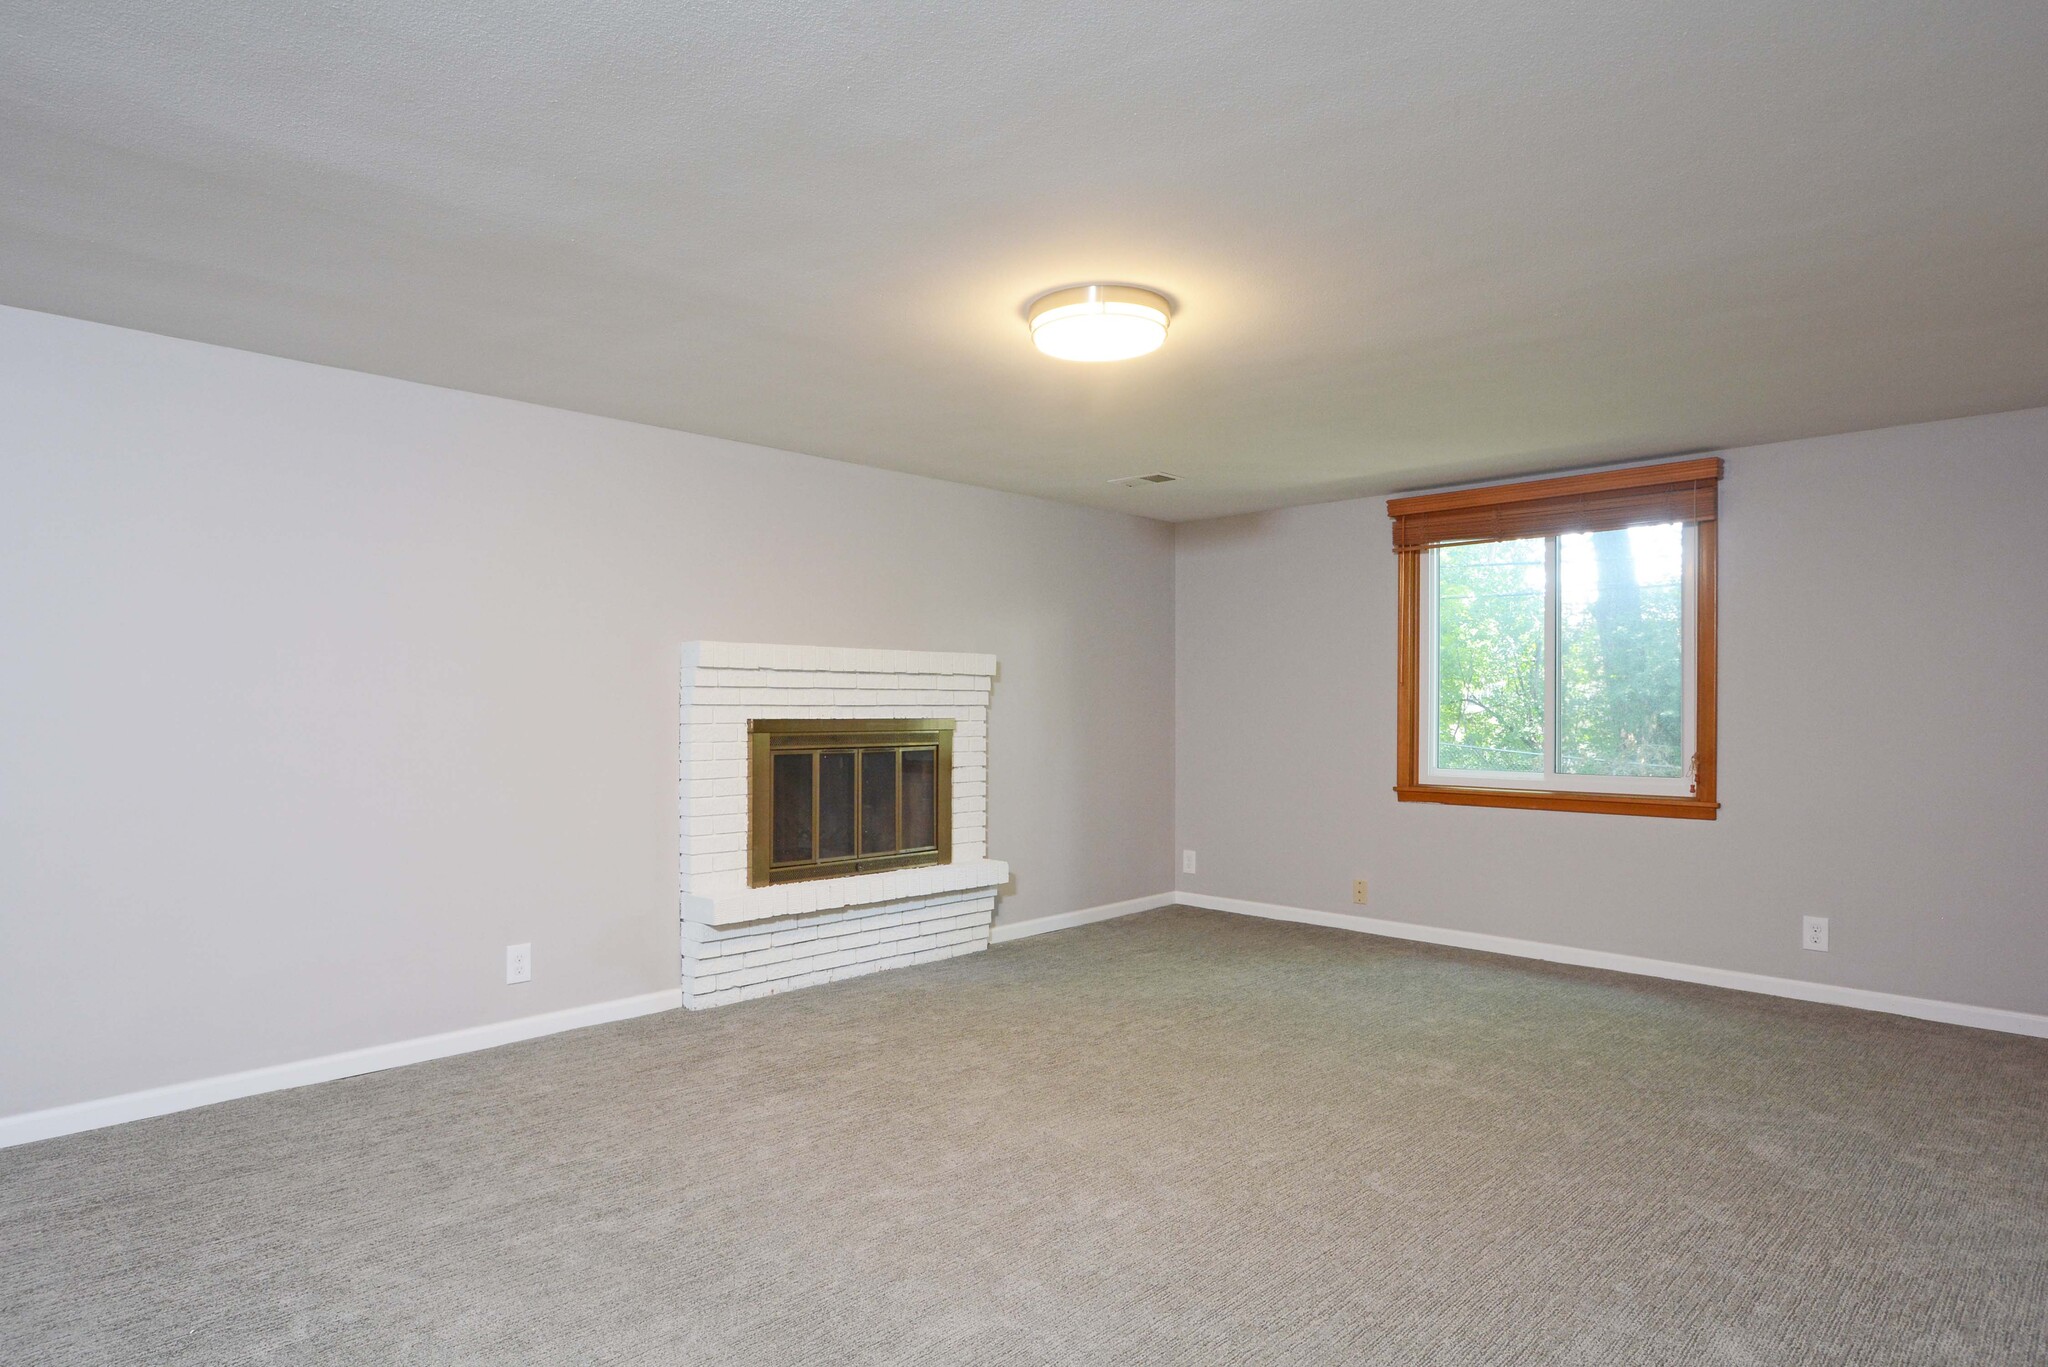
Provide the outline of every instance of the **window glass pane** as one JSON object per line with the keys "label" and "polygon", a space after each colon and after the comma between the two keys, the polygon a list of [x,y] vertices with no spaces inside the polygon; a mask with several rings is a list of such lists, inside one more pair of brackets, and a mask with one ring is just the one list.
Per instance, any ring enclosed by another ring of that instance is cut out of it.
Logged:
{"label": "window glass pane", "polygon": [[936,749],[922,748],[902,751],[902,846],[906,849],[933,847],[936,843]]}
{"label": "window glass pane", "polygon": [[896,848],[896,753],[893,749],[861,751],[862,776],[861,789],[861,854],[893,852]]}
{"label": "window glass pane", "polygon": [[778,863],[812,859],[813,798],[813,753],[776,753],[773,762],[773,861]]}
{"label": "window glass pane", "polygon": [[1441,770],[1540,773],[1543,765],[1544,682],[1543,647],[1547,573],[1545,540],[1534,538],[1437,549],[1437,635],[1436,766]]}
{"label": "window glass pane", "polygon": [[1683,594],[1684,538],[1682,524],[1674,523],[1560,537],[1558,770],[1563,774],[1671,778],[1683,776],[1688,757],[1683,752]]}
{"label": "window glass pane", "polygon": [[852,857],[855,853],[855,754],[851,751],[828,751],[819,756],[819,859]]}

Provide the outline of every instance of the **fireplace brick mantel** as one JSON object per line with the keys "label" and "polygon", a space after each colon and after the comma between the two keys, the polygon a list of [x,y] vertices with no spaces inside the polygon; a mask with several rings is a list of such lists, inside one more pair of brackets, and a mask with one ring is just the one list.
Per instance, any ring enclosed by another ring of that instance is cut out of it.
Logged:
{"label": "fireplace brick mantel", "polygon": [[[987,714],[997,663],[992,655],[701,641],[685,645],[682,651],[680,793],[683,988],[686,1006],[703,1007],[985,948],[997,889],[1009,880],[1008,866],[986,856]],[[754,718],[953,718],[951,863],[764,887],[747,885],[747,725]]]}

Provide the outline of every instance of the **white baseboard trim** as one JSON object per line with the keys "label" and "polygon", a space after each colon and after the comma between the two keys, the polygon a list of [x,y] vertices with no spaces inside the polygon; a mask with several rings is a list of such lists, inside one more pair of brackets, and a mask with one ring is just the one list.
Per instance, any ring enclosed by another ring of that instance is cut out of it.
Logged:
{"label": "white baseboard trim", "polygon": [[253,1095],[364,1074],[663,1011],[681,1008],[681,990],[677,988],[633,997],[612,1000],[349,1051],[0,1118],[0,1149]]}
{"label": "white baseboard trim", "polygon": [[1170,900],[1181,905],[1519,957],[1711,986],[1811,1002],[1841,1006],[2048,1039],[2048,1015],[2042,1015],[1669,961],[1432,926],[1192,893],[1175,893]]}
{"label": "white baseboard trim", "polygon": [[1160,893],[1080,910],[1010,923],[998,922],[991,930],[990,943],[995,944],[1107,920],[1172,905],[1180,895],[1173,893]]}
{"label": "white baseboard trim", "polygon": [[[2039,1038],[2048,1038],[2048,1015],[1950,1002],[1397,921],[1195,893],[1170,892],[997,926],[990,931],[992,945],[1175,905],[1304,924],[1873,1011]],[[263,1093],[369,1073],[681,1007],[681,991],[677,988],[156,1088],[0,1118],[0,1149]]]}

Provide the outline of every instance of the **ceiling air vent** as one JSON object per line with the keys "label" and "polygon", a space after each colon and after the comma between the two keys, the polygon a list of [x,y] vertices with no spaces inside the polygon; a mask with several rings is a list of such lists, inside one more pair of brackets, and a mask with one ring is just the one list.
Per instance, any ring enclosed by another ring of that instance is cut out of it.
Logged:
{"label": "ceiling air vent", "polygon": [[1180,477],[1162,472],[1116,478],[1109,481],[1113,485],[1129,488],[1136,488],[1147,484],[1156,485],[1179,481]]}

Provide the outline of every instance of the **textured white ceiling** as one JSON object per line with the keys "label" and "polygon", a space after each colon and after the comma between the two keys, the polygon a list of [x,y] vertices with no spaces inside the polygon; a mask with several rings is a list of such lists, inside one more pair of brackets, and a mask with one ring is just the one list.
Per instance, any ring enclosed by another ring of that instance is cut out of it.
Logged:
{"label": "textured white ceiling", "polygon": [[[0,9],[0,302],[1075,501],[1182,518],[1561,465],[2048,404],[2048,5],[2038,0],[1621,0],[1224,4],[1185,0],[1066,3],[725,2],[13,0]],[[1020,311],[1042,289],[1098,278],[1160,287],[1182,306],[1166,349],[1122,366],[1076,367],[1034,353]],[[1159,470],[1187,477],[1175,485],[1111,488],[1111,477]]]}

